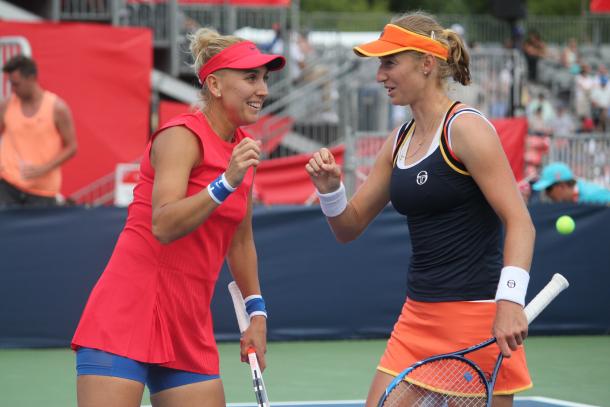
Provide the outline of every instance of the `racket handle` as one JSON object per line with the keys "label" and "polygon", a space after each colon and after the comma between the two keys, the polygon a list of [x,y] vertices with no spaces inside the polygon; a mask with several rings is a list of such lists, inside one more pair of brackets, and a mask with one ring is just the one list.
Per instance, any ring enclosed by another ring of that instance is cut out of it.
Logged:
{"label": "racket handle", "polygon": [[553,301],[556,296],[569,286],[567,279],[560,274],[556,273],[549,282],[527,305],[524,310],[529,324]]}
{"label": "racket handle", "polygon": [[[252,376],[254,391],[257,401],[257,407],[270,407],[261,371],[255,349],[252,346],[247,349],[248,360]],[[228,289],[230,293],[234,307],[240,331],[242,333],[247,329],[250,323],[250,318],[247,313],[245,303],[242,295],[235,281],[233,281],[228,284]]]}
{"label": "racket handle", "polygon": [[242,333],[248,328],[250,321],[249,315],[247,313],[245,303],[242,295],[235,281],[231,281],[228,285],[228,289],[231,296],[235,311],[236,317],[238,322],[240,333]]}

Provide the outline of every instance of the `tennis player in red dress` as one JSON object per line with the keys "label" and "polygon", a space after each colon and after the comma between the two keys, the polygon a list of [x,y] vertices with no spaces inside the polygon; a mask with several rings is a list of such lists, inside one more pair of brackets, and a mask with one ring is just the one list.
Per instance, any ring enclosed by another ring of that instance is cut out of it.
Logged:
{"label": "tennis player in red dress", "polygon": [[79,406],[140,406],[145,384],[149,387],[154,406],[225,406],[224,392],[219,373],[219,358],[214,336],[210,306],[215,284],[225,257],[235,280],[248,302],[252,323],[242,338],[242,360],[246,360],[246,349],[253,345],[264,368],[266,345],[266,313],[259,285],[256,254],[252,231],[252,187],[254,170],[260,161],[260,146],[239,127],[256,122],[267,93],[267,72],[281,69],[285,63],[283,56],[262,54],[253,43],[233,36],[222,36],[210,29],[201,29],[189,38],[195,68],[202,85],[203,106],[201,110],[176,117],[165,124],[152,136],[142,159],[139,182],[134,190],[134,202],[129,206],[127,221],[105,270],[91,293],[71,345],[77,352],[77,393]]}

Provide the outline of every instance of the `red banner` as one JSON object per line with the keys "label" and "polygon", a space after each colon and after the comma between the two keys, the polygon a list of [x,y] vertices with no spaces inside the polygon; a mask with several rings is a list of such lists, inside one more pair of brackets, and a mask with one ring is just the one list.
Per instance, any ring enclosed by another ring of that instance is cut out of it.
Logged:
{"label": "red banner", "polygon": [[[316,197],[314,188],[305,170],[305,166],[312,154],[301,154],[282,158],[267,160],[263,161],[257,170],[255,178],[255,193],[257,200],[267,205],[278,204],[306,204],[316,202]],[[330,149],[339,164],[343,164],[344,150],[344,146],[343,145]]]}
{"label": "red banner", "polygon": [[118,28],[94,24],[18,23],[0,22],[0,36],[24,36],[31,45],[32,55],[39,67],[39,80],[42,87],[58,94],[70,107],[74,119],[78,144],[78,154],[62,167],[63,179],[62,193],[67,196],[76,190],[113,171],[117,163],[134,161],[142,152],[149,133],[150,77],[152,66],[152,40],[150,29]]}
{"label": "red banner", "polygon": [[[280,116],[266,115],[261,117],[257,122],[244,128],[253,138],[262,141],[262,149],[265,154],[269,154],[275,150],[282,140],[289,132],[292,128],[294,121],[291,117],[285,116]],[[162,100],[159,104],[159,127],[173,117],[193,110],[190,106],[184,103]]]}
{"label": "red banner", "polygon": [[[242,6],[255,7],[287,7],[291,5],[291,0],[178,0],[178,4],[195,4],[218,5]],[[149,3],[160,4],[167,3],[169,0],[128,0],[128,3],[135,4],[151,4]]]}
{"label": "red banner", "polygon": [[524,176],[525,156],[525,145],[528,127],[527,119],[523,118],[509,118],[505,119],[496,119],[490,120],[496,129],[514,175],[517,181],[522,180]]}
{"label": "red banner", "polygon": [[610,0],[591,0],[590,5],[590,9],[591,13],[610,13]]}
{"label": "red banner", "polygon": [[[315,191],[304,168],[312,154],[303,154],[290,157],[263,161],[258,170],[255,179],[256,192],[260,201],[265,204],[303,204],[315,202]],[[492,120],[492,124],[495,126],[517,182],[523,178],[524,164],[524,148],[528,125],[526,119],[522,118]],[[358,154],[364,156],[369,156],[377,154],[367,150],[376,145],[379,149],[383,143],[365,139],[356,146]],[[344,146],[339,146],[332,150],[339,164],[343,162]],[[366,175],[368,172],[368,168],[357,168],[360,172]]]}
{"label": "red banner", "polygon": [[189,112],[192,108],[188,105],[180,102],[169,101],[165,100],[161,100],[159,103],[158,114],[158,129],[165,123],[172,118],[181,114]]}
{"label": "red banner", "polygon": [[[311,154],[303,154],[293,156],[263,161],[257,170],[255,181],[255,194],[258,201],[265,204],[305,204],[314,202],[316,198],[314,189],[304,168],[310,158]],[[497,131],[511,167],[517,181],[523,179],[525,142],[528,126],[526,118],[510,118],[491,120]],[[248,130],[254,137],[271,143],[263,145],[263,150],[269,154],[281,142],[281,138],[292,128],[292,120],[288,118],[281,118],[275,126],[281,130],[276,136],[266,137],[274,127],[267,128],[264,124],[271,121],[272,116],[265,116]],[[356,148],[358,157],[374,157],[384,142],[383,138],[376,137],[368,138],[359,138]],[[188,111],[189,106],[181,103],[162,101],[159,107],[159,124],[163,123],[174,116]],[[331,150],[339,163],[343,164],[344,146],[340,145]],[[358,171],[365,177],[368,173],[369,168],[359,166]],[[358,185],[363,181],[358,177]]]}
{"label": "red banner", "polygon": [[179,0],[178,2],[181,4],[211,4],[239,6],[258,6],[256,7],[265,6],[286,7],[290,6],[291,0]]}

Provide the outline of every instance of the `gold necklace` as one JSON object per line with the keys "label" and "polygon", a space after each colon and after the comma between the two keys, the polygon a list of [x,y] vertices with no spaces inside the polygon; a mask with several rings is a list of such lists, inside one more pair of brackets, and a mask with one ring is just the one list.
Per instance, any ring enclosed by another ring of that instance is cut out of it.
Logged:
{"label": "gold necklace", "polygon": [[[428,138],[425,138],[419,142],[415,150],[409,156],[406,151],[405,153],[404,160],[405,160],[414,156],[419,152],[422,146],[426,140]],[[438,131],[438,126],[445,116],[445,112],[440,116],[440,120],[438,119],[436,120],[435,133],[436,134],[437,129]],[[411,141],[413,141],[413,138],[415,134],[415,123],[412,125],[414,126],[412,135],[411,137]]]}
{"label": "gold necklace", "polygon": [[[409,155],[407,154],[406,153],[404,158],[405,160],[412,157],[417,154],[420,150],[425,140],[425,139],[418,143],[416,149]],[[410,140],[413,141],[413,138]],[[415,129],[414,130],[415,132]],[[413,133],[414,135],[414,132]]]}

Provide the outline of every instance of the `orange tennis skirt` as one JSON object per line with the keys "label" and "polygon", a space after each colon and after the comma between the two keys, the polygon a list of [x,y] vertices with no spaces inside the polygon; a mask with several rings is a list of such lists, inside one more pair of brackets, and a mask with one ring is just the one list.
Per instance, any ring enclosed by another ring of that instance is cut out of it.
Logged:
{"label": "orange tennis skirt", "polygon": [[[479,343],[491,337],[491,332],[496,310],[496,302],[470,302],[466,301],[429,303],[408,299],[403,306],[402,312],[394,328],[378,367],[379,371],[395,376],[408,367],[418,361],[438,354],[454,352]],[[533,387],[527,366],[524,347],[520,346],[509,358],[505,358],[499,371],[493,395],[508,395],[529,389]],[[465,356],[478,364],[487,375],[491,373],[500,350],[495,343]]]}

